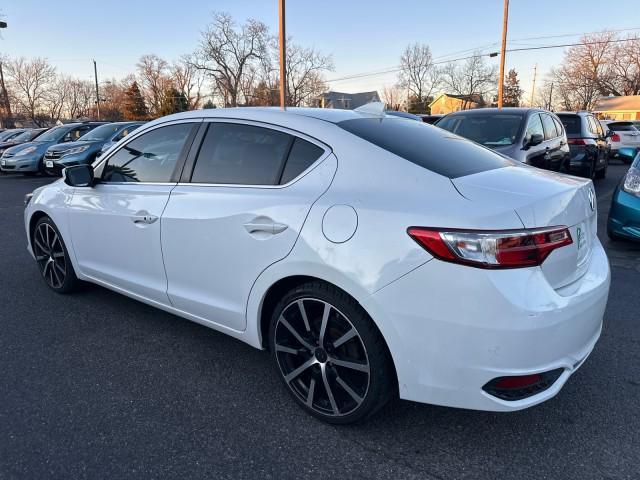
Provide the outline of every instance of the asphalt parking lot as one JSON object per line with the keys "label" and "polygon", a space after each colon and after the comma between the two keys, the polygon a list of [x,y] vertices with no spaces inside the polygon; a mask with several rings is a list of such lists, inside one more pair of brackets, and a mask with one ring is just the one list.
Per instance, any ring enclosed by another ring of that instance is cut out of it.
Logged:
{"label": "asphalt parking lot", "polygon": [[265,354],[224,335],[89,284],[77,294],[63,297],[48,290],[26,251],[22,220],[24,194],[51,179],[0,175],[0,459],[0,479],[73,478],[251,478],[590,479],[637,479],[640,469],[640,245],[608,241],[604,227],[611,194],[627,167],[616,163],[610,166],[607,180],[596,182],[600,220],[599,234],[610,256],[613,278],[602,338],[588,361],[553,400],[528,410],[506,414],[467,411],[398,401],[367,424],[349,427],[329,427],[304,414],[289,398]]}

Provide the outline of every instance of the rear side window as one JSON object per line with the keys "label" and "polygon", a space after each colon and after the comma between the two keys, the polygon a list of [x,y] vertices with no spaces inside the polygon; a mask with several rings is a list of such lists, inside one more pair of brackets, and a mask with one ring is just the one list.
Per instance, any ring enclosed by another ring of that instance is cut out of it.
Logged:
{"label": "rear side window", "polygon": [[191,181],[195,183],[258,185],[278,185],[282,170],[283,162],[291,147],[294,137],[280,131],[249,125],[217,122],[210,124],[201,146],[193,172]]}
{"label": "rear side window", "polygon": [[157,128],[143,134],[121,147],[117,152],[108,159],[103,172],[102,181],[107,182],[157,182],[161,183],[170,182],[180,154],[193,127],[193,123],[183,123]]}
{"label": "rear side window", "polygon": [[553,117],[552,118],[556,126],[556,130],[557,130],[559,136],[561,136],[563,133],[563,128],[561,122],[557,119]]}
{"label": "rear side window", "polygon": [[339,127],[375,145],[426,169],[449,178],[455,178],[516,164],[496,153],[473,142],[452,134],[439,128],[419,122],[398,118],[363,118],[347,120],[337,123]]}
{"label": "rear side window", "polygon": [[610,130],[617,131],[636,131],[636,129],[633,125],[632,123],[622,122],[611,122],[613,123],[608,123],[607,126]]}
{"label": "rear side window", "polygon": [[581,135],[581,121],[579,115],[558,115],[564,127],[567,134],[574,134]]}
{"label": "rear side window", "polygon": [[317,159],[321,157],[325,150],[307,141],[300,138],[296,138],[290,152],[280,180],[280,184],[285,184],[291,181],[314,163]]}
{"label": "rear side window", "polygon": [[544,129],[545,133],[545,140],[556,138],[558,134],[556,130],[555,124],[551,116],[547,114],[541,114]]}
{"label": "rear side window", "polygon": [[587,116],[588,122],[588,129],[591,134],[597,136],[601,135],[600,134],[598,127],[597,122],[595,118],[591,116]]}

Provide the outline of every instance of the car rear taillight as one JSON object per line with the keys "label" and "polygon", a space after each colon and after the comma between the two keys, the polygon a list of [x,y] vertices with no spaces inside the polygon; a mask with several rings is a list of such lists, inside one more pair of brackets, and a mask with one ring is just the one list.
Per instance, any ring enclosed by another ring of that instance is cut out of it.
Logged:
{"label": "car rear taillight", "polygon": [[584,139],[568,139],[568,144],[573,145],[585,145],[587,144]]}
{"label": "car rear taillight", "polygon": [[620,135],[616,133],[613,133],[610,138],[612,142],[620,142],[621,140]]}
{"label": "car rear taillight", "polygon": [[407,231],[410,237],[435,257],[444,261],[472,266],[480,268],[496,269],[529,267],[541,265],[553,250],[572,243],[571,235],[567,227],[562,226],[548,228],[498,231],[488,231],[428,228],[422,227],[410,227]]}

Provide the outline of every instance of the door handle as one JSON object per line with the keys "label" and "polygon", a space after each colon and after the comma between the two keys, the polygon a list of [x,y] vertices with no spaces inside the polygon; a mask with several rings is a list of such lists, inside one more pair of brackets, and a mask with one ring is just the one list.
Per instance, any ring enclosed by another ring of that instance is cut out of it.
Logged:
{"label": "door handle", "polygon": [[281,233],[289,227],[287,225],[267,220],[253,220],[253,221],[243,224],[244,228],[251,234],[253,233],[262,232],[270,234],[277,234]]}
{"label": "door handle", "polygon": [[158,218],[157,216],[153,215],[146,211],[140,211],[131,217],[132,221],[136,224],[153,224]]}

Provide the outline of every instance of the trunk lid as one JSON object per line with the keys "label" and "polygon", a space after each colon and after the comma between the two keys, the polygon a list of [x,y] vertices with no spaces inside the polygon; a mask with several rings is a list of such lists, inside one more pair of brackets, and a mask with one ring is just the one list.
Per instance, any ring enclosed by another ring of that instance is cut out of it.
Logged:
{"label": "trunk lid", "polygon": [[566,286],[581,277],[587,270],[593,245],[596,238],[597,213],[595,194],[591,181],[525,166],[514,166],[487,171],[451,180],[462,196],[474,202],[480,202],[488,207],[495,207],[508,204],[517,214],[526,228],[536,228],[552,226],[568,226],[574,243],[552,252],[541,267],[550,284],[556,289]]}

